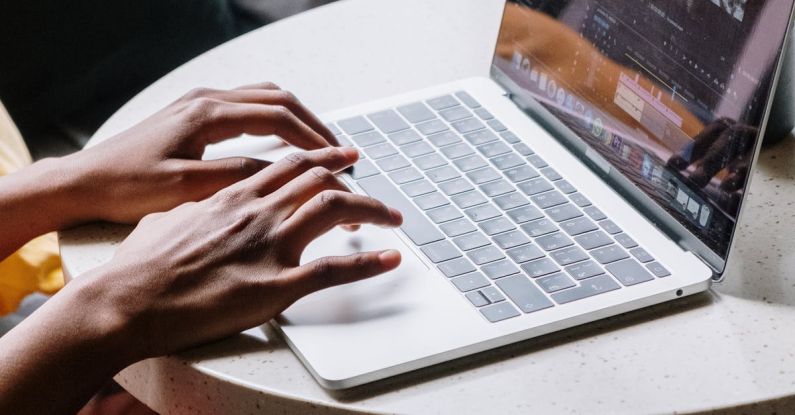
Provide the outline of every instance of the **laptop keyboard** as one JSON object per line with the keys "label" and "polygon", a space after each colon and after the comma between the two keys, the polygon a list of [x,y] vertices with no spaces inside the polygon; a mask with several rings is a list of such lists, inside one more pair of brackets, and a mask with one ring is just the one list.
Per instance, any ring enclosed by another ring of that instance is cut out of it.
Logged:
{"label": "laptop keyboard", "polygon": [[489,322],[496,322],[671,275],[667,270],[554,169],[465,91],[455,93],[329,124],[341,144],[358,148],[361,158],[351,169],[351,176],[368,194],[401,211],[405,220],[400,229]]}

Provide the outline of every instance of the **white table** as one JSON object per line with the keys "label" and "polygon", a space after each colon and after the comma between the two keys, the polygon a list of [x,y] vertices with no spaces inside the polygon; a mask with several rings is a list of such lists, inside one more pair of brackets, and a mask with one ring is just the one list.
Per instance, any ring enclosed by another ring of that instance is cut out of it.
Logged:
{"label": "white table", "polygon": [[[727,282],[704,294],[449,363],[346,392],[330,393],[319,387],[278,335],[262,329],[173,357],[152,359],[133,365],[117,376],[118,381],[139,399],[161,413],[271,413],[386,412],[409,413],[652,413],[693,412],[735,407],[731,411],[794,413],[795,408],[795,305],[795,190],[795,141],[790,140],[762,154],[752,188],[745,224],[738,230],[740,242],[730,264]],[[92,139],[99,140],[124,129],[195,86],[230,87],[269,79],[292,91],[318,112],[463,77],[487,75],[501,13],[501,0],[350,0],[324,7],[255,31],[202,55],[155,83],[115,114]],[[100,224],[61,234],[63,262],[69,275],[77,275],[109,259],[115,244],[128,230],[121,227]]]}

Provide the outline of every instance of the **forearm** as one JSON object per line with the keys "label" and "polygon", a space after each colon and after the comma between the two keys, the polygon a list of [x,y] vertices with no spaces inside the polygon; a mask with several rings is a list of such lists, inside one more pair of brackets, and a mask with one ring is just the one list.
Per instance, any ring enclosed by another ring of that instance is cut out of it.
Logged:
{"label": "forearm", "polygon": [[36,414],[41,413],[75,413],[108,379],[136,359],[129,353],[124,339],[129,339],[128,326],[108,305],[102,303],[106,297],[89,284],[76,280],[55,296],[32,315],[0,339],[0,413]]}
{"label": "forearm", "polygon": [[61,159],[45,159],[10,175],[0,177],[0,251],[0,260],[6,257],[30,240],[38,236],[74,225],[85,219],[81,212],[81,207],[77,193],[80,183],[79,171]]}

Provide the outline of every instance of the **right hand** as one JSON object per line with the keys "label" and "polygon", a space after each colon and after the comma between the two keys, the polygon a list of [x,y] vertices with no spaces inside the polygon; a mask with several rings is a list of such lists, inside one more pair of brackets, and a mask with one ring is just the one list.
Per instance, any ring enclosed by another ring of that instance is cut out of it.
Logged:
{"label": "right hand", "polygon": [[373,276],[397,268],[401,259],[398,251],[369,252],[339,257],[325,257],[303,265],[299,263],[302,252],[311,241],[338,225],[374,224],[389,227],[399,226],[402,221],[401,213],[372,198],[351,193],[333,174],[353,164],[358,158],[357,151],[347,148],[327,148],[292,155],[202,201],[185,203],[170,211],[146,216],[132,233],[119,247],[112,261],[100,271],[74,281],[98,291],[103,310],[126,329],[125,355],[132,361],[175,352],[191,346],[227,336],[267,322],[304,295],[324,288]]}

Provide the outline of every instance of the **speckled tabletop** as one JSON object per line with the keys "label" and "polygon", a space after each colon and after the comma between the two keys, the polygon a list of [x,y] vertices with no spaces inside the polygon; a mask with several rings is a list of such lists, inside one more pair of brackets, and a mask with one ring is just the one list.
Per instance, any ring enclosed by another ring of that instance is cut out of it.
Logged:
{"label": "speckled tabletop", "polygon": [[[265,327],[176,356],[146,360],[125,369],[116,379],[135,396],[160,413],[568,413],[609,413],[614,414],[710,412],[733,413],[795,413],[795,204],[795,140],[790,138],[762,152],[726,280],[707,293],[521,343],[344,392],[329,392],[319,387],[279,336]],[[194,86],[230,87],[269,79],[294,92],[318,112],[459,78],[487,75],[501,13],[501,0],[349,0],[306,13],[251,33],[208,52],[158,81],[115,114],[92,139],[99,140],[130,126]],[[129,231],[124,227],[97,224],[61,234],[63,262],[68,274],[76,276],[110,259],[116,243]]]}

